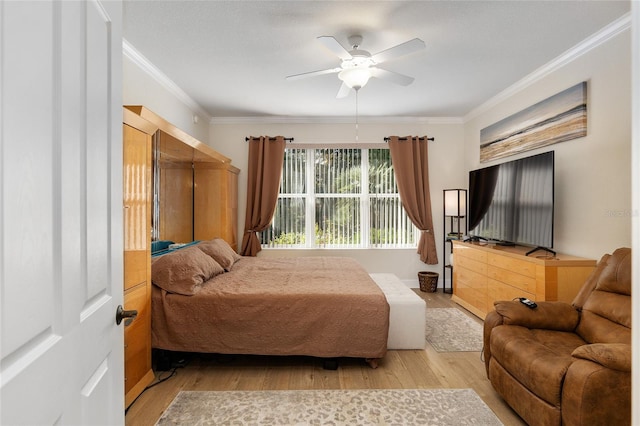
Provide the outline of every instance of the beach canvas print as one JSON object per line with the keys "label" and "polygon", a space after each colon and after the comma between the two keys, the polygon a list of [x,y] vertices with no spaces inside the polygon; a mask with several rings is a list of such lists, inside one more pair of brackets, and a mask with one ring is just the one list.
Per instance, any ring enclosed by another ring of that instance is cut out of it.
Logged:
{"label": "beach canvas print", "polygon": [[512,155],[521,152],[585,136],[587,132],[587,82],[584,81],[481,130],[480,135],[481,144],[480,149],[480,161],[484,162]]}

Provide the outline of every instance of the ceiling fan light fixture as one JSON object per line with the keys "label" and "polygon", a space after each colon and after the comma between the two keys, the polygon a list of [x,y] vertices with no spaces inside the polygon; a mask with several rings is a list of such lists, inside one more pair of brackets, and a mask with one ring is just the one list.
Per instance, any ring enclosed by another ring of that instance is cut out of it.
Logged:
{"label": "ceiling fan light fixture", "polygon": [[425,44],[422,40],[415,38],[372,55],[369,51],[359,49],[362,42],[362,35],[351,35],[348,40],[352,49],[348,50],[332,36],[321,36],[317,39],[341,60],[340,66],[332,68],[286,76],[287,80],[295,80],[307,77],[337,73],[342,83],[335,98],[345,98],[351,89],[358,91],[368,83],[369,79],[373,77],[386,80],[404,86],[411,84],[415,78],[378,68],[376,66],[387,61],[416,52],[425,48]]}
{"label": "ceiling fan light fixture", "polygon": [[338,75],[339,79],[345,83],[349,87],[353,89],[358,90],[366,85],[370,78],[371,78],[372,74],[369,68],[360,68],[356,67],[342,70]]}

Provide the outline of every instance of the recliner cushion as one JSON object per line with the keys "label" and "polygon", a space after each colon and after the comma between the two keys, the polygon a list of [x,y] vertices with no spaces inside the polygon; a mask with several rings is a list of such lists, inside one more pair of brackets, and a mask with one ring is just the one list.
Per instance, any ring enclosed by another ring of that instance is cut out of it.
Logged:
{"label": "recliner cushion", "polygon": [[[576,333],[588,343],[630,343],[631,339],[631,329],[624,326],[618,323],[591,311],[586,309],[582,312],[579,325],[576,329]],[[626,301],[630,304],[630,300]],[[592,297],[590,301],[594,299]],[[626,299],[630,299],[628,296]]]}
{"label": "recliner cushion", "polygon": [[492,358],[525,387],[540,398],[555,406],[560,406],[563,380],[568,368],[574,360],[571,355],[576,348],[587,343],[575,333],[549,330],[529,329],[524,327],[501,325],[492,330],[490,341]]}

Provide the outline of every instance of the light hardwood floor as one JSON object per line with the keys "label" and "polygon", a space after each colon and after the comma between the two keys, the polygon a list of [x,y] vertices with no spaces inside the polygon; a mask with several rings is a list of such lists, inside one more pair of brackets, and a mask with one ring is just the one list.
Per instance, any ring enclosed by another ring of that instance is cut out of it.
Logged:
{"label": "light hardwood floor", "polygon": [[[403,350],[389,351],[376,370],[371,368],[362,360],[352,359],[341,359],[337,370],[324,370],[322,360],[308,357],[226,356],[187,356],[186,366],[178,369],[174,377],[147,390],[131,405],[126,415],[126,425],[137,426],[153,425],[180,390],[276,390],[331,389],[362,389],[472,388],[494,412],[506,426],[525,424],[503,401],[494,390],[486,377],[484,364],[480,358],[480,352],[460,352],[438,353],[427,341],[426,350]],[[444,294],[440,290],[436,293],[426,293],[415,289],[416,293],[425,300],[428,308],[456,307],[478,321],[480,320],[450,300],[450,295]],[[161,377],[168,373],[156,373]]]}

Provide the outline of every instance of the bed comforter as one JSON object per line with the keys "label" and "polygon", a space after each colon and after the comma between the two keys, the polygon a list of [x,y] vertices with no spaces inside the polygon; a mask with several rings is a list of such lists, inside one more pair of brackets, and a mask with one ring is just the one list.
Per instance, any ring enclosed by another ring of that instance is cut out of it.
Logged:
{"label": "bed comforter", "polygon": [[381,358],[386,354],[389,319],[389,306],[383,293],[363,268],[353,259],[336,257],[265,258],[245,257],[233,264],[231,271],[218,275],[202,284],[197,292],[190,296],[170,293],[154,285],[152,291],[152,347],[160,349],[195,352],[235,354],[287,355],[304,355],[320,357],[348,357]]}

